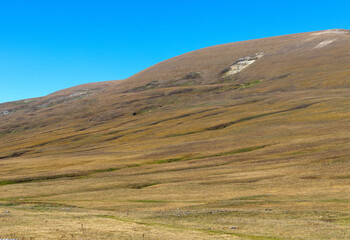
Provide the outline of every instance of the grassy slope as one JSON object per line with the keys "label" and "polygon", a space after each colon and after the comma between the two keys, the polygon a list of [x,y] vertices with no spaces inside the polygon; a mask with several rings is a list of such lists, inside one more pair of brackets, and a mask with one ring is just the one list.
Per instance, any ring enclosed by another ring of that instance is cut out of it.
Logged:
{"label": "grassy slope", "polygon": [[[349,119],[349,34],[313,35],[308,33],[274,38],[257,40],[212,47],[183,55],[159,64],[123,81],[81,86],[28,102],[5,103],[0,106],[14,111],[0,122],[0,164],[2,173],[0,177],[0,217],[7,220],[0,223],[0,236],[27,239],[141,239],[183,239],[349,239],[350,223]],[[220,72],[239,58],[263,50],[266,55],[248,68],[231,79],[221,79]],[[316,50],[309,50],[329,37],[339,39],[332,45]],[[88,94],[64,98],[82,89]]]}

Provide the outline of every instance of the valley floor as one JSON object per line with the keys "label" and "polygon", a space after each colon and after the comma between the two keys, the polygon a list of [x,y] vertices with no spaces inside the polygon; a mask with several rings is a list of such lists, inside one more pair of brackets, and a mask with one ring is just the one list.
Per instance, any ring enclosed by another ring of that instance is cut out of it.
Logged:
{"label": "valley floor", "polygon": [[329,93],[312,95],[301,92],[285,97],[247,99],[246,102],[222,101],[213,102],[209,105],[186,109],[180,106],[170,114],[166,112],[144,113],[133,122],[123,123],[124,119],[86,130],[72,131],[56,129],[54,134],[44,129],[35,136],[29,131],[4,135],[0,146],[2,150],[0,186],[0,237],[25,240],[58,239],[240,239],[265,240],[289,240],[350,239],[350,155],[349,132],[344,129],[350,129],[349,110],[350,102],[347,91],[337,90],[333,96]]}
{"label": "valley floor", "polygon": [[[0,203],[0,238],[28,239],[262,239],[306,239],[350,239],[350,193],[349,176],[342,174],[346,161],[331,159],[329,163],[316,163],[320,168],[310,167],[311,153],[292,152],[286,153],[289,157],[289,161],[275,163],[273,158],[268,159],[264,157],[253,161],[243,160],[254,154],[267,151],[263,148],[216,158],[214,162],[207,159],[198,159],[168,163],[132,167],[103,173],[97,173],[82,177],[64,178],[3,185]],[[322,170],[325,164],[329,166],[329,171]],[[300,159],[295,156],[305,155]],[[334,171],[339,175],[330,174]]]}

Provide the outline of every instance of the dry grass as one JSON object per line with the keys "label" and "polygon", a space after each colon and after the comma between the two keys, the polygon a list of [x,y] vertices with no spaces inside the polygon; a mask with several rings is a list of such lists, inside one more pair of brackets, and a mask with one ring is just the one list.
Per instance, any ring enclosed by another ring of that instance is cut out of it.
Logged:
{"label": "dry grass", "polygon": [[[306,50],[295,44],[308,38],[308,34],[291,36],[219,46],[184,55],[160,64],[121,83],[114,82],[77,87],[26,103],[3,103],[2,108],[13,109],[14,113],[1,117],[0,154],[1,175],[0,180],[0,238],[35,239],[253,239],[266,240],[289,239],[350,239],[350,150],[349,146],[350,132],[350,99],[345,78],[349,78],[349,58],[345,57],[349,40],[346,34],[331,48],[323,48],[325,52],[304,54]],[[235,59],[265,50],[266,55],[230,82],[224,84],[217,75]],[[89,96],[52,104],[43,108],[45,102],[81,89],[90,87]],[[274,68],[266,73],[267,67],[274,63]],[[340,50],[336,44],[345,45]],[[147,85],[150,81],[158,84]],[[192,61],[195,57],[202,61]],[[327,63],[320,67],[322,61]]]}

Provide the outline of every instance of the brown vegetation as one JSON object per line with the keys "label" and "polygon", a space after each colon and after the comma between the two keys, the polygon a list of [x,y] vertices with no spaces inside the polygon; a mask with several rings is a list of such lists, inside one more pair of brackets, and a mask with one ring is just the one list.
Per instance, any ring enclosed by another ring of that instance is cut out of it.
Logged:
{"label": "brown vegetation", "polygon": [[[317,35],[306,33],[220,45],[192,52],[164,61],[125,80],[81,85],[40,98],[0,104],[0,110],[7,113],[0,116],[0,220],[0,237],[24,239],[257,239],[265,240],[290,239],[350,239],[350,225],[350,132],[350,96],[350,33],[344,30],[344,35],[335,32]],[[243,70],[230,77],[230,81],[223,81],[220,73],[239,59],[262,51],[265,55]],[[334,35],[338,39],[325,47],[313,48]]]}

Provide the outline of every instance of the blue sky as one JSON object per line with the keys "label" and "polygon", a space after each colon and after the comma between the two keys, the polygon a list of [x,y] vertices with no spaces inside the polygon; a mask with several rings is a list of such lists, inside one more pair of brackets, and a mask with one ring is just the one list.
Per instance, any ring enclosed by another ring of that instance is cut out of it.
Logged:
{"label": "blue sky", "polygon": [[0,0],[0,102],[43,96],[58,90],[84,83],[111,80],[124,79],[156,63],[187,52],[209,46],[225,43],[286,34],[338,28],[350,30],[350,1],[301,1],[297,0],[293,1],[252,1],[219,0],[213,1],[183,0],[127,0],[123,1],[91,0]]}

